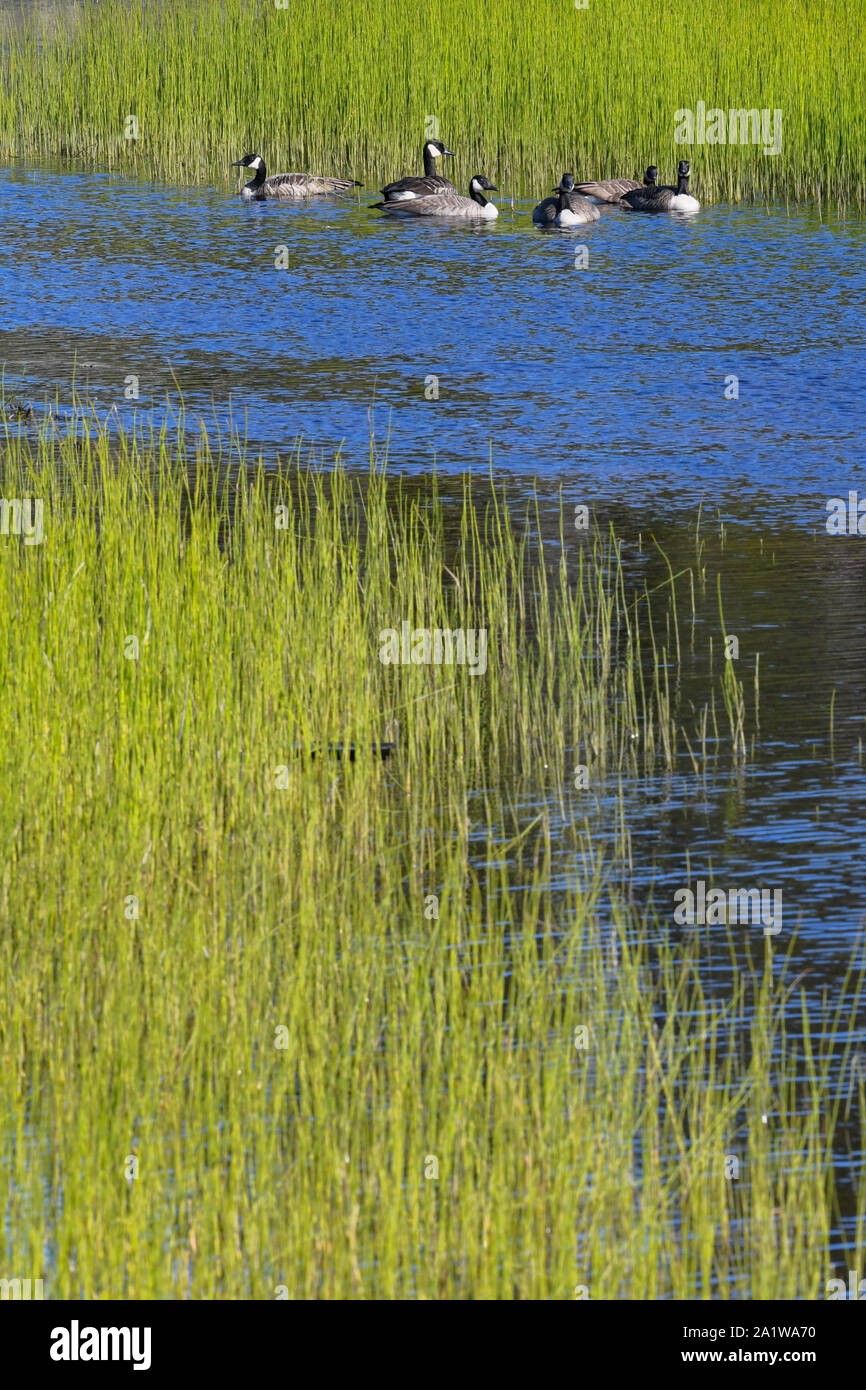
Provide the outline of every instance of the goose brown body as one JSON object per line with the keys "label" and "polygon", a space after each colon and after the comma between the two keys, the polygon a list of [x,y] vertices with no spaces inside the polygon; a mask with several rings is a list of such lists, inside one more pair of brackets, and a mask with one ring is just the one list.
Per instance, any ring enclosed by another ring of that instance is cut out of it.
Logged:
{"label": "goose brown body", "polygon": [[265,163],[258,154],[250,154],[235,162],[235,167],[246,167],[255,171],[255,176],[241,191],[245,200],[298,199],[326,195],[342,194],[359,185],[356,180],[338,177],[313,175],[304,173],[282,173],[268,177]]}

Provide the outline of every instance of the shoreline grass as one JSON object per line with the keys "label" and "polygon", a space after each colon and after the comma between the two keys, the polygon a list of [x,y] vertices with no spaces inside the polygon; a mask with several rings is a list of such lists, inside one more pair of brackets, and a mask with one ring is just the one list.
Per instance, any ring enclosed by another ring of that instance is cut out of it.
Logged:
{"label": "shoreline grass", "polygon": [[[569,1298],[822,1297],[841,1205],[833,1156],[864,1152],[862,1074],[851,1106],[853,1028],[863,984],[858,952],[831,1005],[810,1000],[785,965],[793,950],[762,937],[731,999],[712,999],[700,979],[701,933],[685,938],[616,889],[628,863],[627,835],[590,833],[573,778],[580,751],[593,779],[670,765],[679,721],[667,673],[689,621],[687,576],[644,598],[628,589],[615,536],[588,536],[575,569],[548,561],[529,513],[521,530],[498,490],[480,512],[467,482],[457,532],[446,532],[436,485],[410,499],[373,467],[366,482],[284,464],[267,472],[250,460],[216,488],[206,433],[140,437],[81,420],[74,430],[6,431],[0,445],[2,497],[44,499],[43,544],[0,535],[2,701],[0,837],[6,849],[0,887],[0,1158],[5,1272],[44,1278],[48,1297]],[[381,664],[380,632],[405,618],[420,626],[489,628],[489,670]],[[373,737],[396,741],[392,758],[304,759],[294,749]],[[711,699],[732,709],[727,755],[735,759],[744,715],[720,671],[691,732],[697,760]],[[860,1182],[851,1250],[863,1244],[866,1185]],[[801,1000],[802,1026],[791,1030],[790,998]],[[553,874],[567,845],[575,872]],[[742,1160],[737,1181],[725,1175],[729,1155]]]}
{"label": "shoreline grass", "polygon": [[[103,0],[98,6],[70,6],[20,22],[0,17],[5,72],[0,81],[0,156],[66,155],[73,160],[141,170],[175,183],[215,179],[229,185],[231,160],[255,147],[271,166],[353,175],[374,189],[383,178],[417,168],[430,117],[458,153],[455,175],[461,187],[478,168],[493,172],[508,189],[535,194],[565,167],[585,178],[638,175],[653,161],[670,177],[683,153],[692,159],[695,186],[703,200],[827,201],[863,205],[866,188],[866,113],[862,99],[861,0],[728,1],[700,11],[683,0],[657,7],[631,0],[579,9],[565,0],[541,0],[530,9],[514,0],[493,0],[467,8],[453,0],[434,0],[421,14],[389,0],[347,0],[339,5],[300,0],[280,9],[268,0],[222,0],[219,5],[193,0]],[[783,111],[782,153],[768,157],[755,145],[676,146],[674,112],[709,107]],[[138,119],[137,140],[126,139],[127,117]]]}

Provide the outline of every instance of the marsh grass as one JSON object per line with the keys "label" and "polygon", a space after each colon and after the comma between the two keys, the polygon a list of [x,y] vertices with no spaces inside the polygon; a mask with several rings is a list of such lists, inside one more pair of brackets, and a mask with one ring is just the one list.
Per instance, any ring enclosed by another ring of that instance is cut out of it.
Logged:
{"label": "marsh grass", "polygon": [[[375,187],[386,177],[417,168],[430,117],[458,154],[455,173],[461,186],[480,168],[494,175],[507,192],[536,193],[565,167],[585,178],[639,174],[653,161],[669,179],[683,153],[692,157],[695,188],[702,198],[829,199],[862,203],[866,184],[866,115],[862,98],[862,5],[859,0],[752,0],[726,0],[700,8],[681,0],[657,6],[630,0],[578,9],[567,0],[491,0],[467,6],[454,0],[432,0],[420,10],[389,0],[341,0],[340,4],[298,0],[279,10],[270,0],[171,0],[104,0],[98,5],[64,7],[28,21],[0,20],[5,59],[0,89],[0,151],[5,157],[64,154],[76,160],[152,172],[174,184],[210,178],[228,183],[230,162],[247,149],[260,149],[270,167],[349,173]],[[679,147],[673,142],[674,112],[706,107],[783,110],[782,154],[768,158],[754,145]],[[124,138],[129,115],[138,117],[138,140]]]}
{"label": "marsh grass", "polygon": [[[558,560],[546,555],[534,514],[515,512],[497,487],[482,509],[467,483],[456,525],[448,525],[435,483],[411,498],[374,464],[366,480],[286,462],[269,471],[243,459],[217,487],[212,443],[203,432],[153,435],[113,429],[85,412],[72,428],[8,426],[0,450],[2,497],[44,499],[43,544],[0,535],[0,777],[0,1122],[4,1272],[45,1278],[48,1297],[469,1297],[608,1298],[821,1296],[841,1206],[833,1162],[845,1145],[862,1156],[863,1077],[853,1085],[850,1036],[862,975],[853,965],[833,1005],[809,1003],[775,943],[758,935],[731,998],[709,997],[699,971],[704,940],[635,905],[627,888],[627,831],[590,832],[585,798],[675,757],[680,713],[666,670],[689,630],[688,575],[645,594],[629,585],[614,536],[563,537]],[[381,664],[380,632],[407,619],[415,626],[488,628],[489,669]],[[355,763],[304,754],[333,740],[357,745]],[[387,737],[398,745],[388,761],[362,755],[365,742]],[[694,758],[735,756],[730,737],[709,754],[691,724]],[[591,790],[574,790],[574,765],[588,765]],[[737,1181],[725,1177],[726,1154],[742,1161]],[[792,1031],[790,1002],[801,997],[802,1023]]]}

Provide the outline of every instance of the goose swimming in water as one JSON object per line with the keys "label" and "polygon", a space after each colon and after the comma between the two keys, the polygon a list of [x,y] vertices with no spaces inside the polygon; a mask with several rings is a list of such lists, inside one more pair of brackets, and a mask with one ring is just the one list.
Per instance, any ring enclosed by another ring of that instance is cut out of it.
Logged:
{"label": "goose swimming in water", "polygon": [[492,220],[498,218],[498,209],[495,204],[484,197],[484,192],[499,191],[485,176],[475,174],[470,183],[470,196],[466,198],[450,187],[435,193],[403,200],[389,200],[371,205],[390,214],[402,217],[435,216],[469,221]]}
{"label": "goose swimming in water", "polygon": [[287,199],[299,199],[313,196],[343,193],[356,186],[361,186],[356,180],[326,176],[319,176],[302,173],[283,173],[268,177],[266,167],[260,155],[254,153],[245,155],[239,160],[233,162],[233,167],[246,167],[255,171],[255,177],[241,189],[241,196],[246,200]]}
{"label": "goose swimming in water", "polygon": [[700,202],[689,191],[690,165],[688,161],[680,161],[678,168],[678,182],[676,188],[670,186],[646,187],[626,193],[621,200],[624,205],[634,210],[652,213],[667,212],[696,213],[700,208]]}
{"label": "goose swimming in water", "polygon": [[574,176],[570,173],[565,173],[553,195],[546,198],[536,206],[532,215],[533,223],[544,226],[571,227],[599,220],[600,214],[597,207],[587,199],[575,191]]}
{"label": "goose swimming in water", "polygon": [[410,176],[391,182],[381,190],[386,202],[405,201],[449,190],[455,190],[453,183],[443,176],[436,173],[436,161],[444,156],[453,157],[454,153],[438,140],[428,140],[424,147],[424,176]]}
{"label": "goose swimming in water", "polygon": [[626,179],[615,179],[577,184],[576,191],[595,203],[621,203],[626,193],[655,185],[658,177],[658,168],[653,165],[646,169],[642,184],[636,180]]}

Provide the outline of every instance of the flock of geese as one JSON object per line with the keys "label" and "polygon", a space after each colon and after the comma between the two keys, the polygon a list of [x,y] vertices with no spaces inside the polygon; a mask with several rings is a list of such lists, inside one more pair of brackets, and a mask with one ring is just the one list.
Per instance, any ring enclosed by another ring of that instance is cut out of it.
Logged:
{"label": "flock of geese", "polygon": [[[533,222],[541,226],[569,228],[599,220],[598,204],[616,204],[635,211],[693,213],[699,211],[700,203],[689,191],[690,164],[684,160],[679,162],[676,186],[658,185],[658,168],[654,165],[646,169],[643,182],[621,178],[577,184],[571,173],[565,173],[551,195],[538,204],[532,213]],[[438,159],[455,154],[439,140],[427,140],[423,150],[424,176],[409,176],[387,184],[382,190],[383,200],[371,205],[384,213],[404,219],[431,216],[467,221],[492,221],[498,217],[498,207],[484,195],[499,190],[485,176],[477,174],[470,181],[468,197],[463,196],[449,180],[436,172]],[[352,179],[297,173],[269,175],[259,154],[246,154],[232,166],[252,169],[255,177],[241,189],[245,200],[296,199],[345,193],[361,184]]]}

